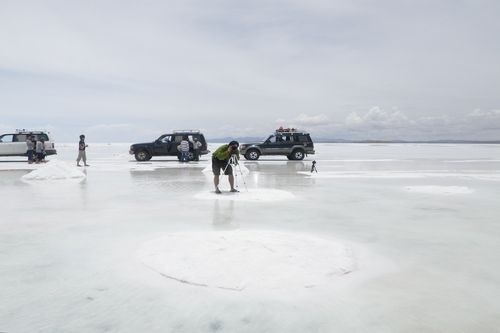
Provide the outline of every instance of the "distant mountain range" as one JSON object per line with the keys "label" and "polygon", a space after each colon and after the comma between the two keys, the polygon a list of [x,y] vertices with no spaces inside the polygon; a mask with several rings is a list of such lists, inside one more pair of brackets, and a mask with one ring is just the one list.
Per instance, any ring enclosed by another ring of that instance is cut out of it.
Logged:
{"label": "distant mountain range", "polygon": [[[418,143],[441,144],[500,144],[500,140],[458,140],[454,139],[432,140],[351,140],[332,138],[313,138],[314,143]],[[229,142],[235,140],[241,143],[261,142],[265,138],[261,137],[225,137],[223,138],[208,138],[207,141],[213,143],[222,143]]]}

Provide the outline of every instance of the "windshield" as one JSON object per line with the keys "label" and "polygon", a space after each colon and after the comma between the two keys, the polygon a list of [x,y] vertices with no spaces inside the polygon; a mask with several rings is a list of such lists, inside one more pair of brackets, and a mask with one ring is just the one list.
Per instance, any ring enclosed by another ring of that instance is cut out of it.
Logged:
{"label": "windshield", "polygon": [[274,136],[275,135],[271,135],[265,139],[264,139],[260,142],[264,142],[271,141],[271,140]]}

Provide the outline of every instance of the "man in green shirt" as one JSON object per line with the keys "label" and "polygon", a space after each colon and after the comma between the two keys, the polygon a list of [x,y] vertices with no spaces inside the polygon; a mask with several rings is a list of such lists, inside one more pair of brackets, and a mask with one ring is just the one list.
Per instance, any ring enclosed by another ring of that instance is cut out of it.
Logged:
{"label": "man in green shirt", "polygon": [[214,179],[215,193],[220,194],[221,192],[219,188],[219,181],[220,171],[224,169],[224,174],[229,176],[228,177],[231,189],[230,192],[240,192],[234,188],[234,177],[231,164],[229,163],[232,156],[234,156],[237,162],[239,159],[239,153],[238,149],[239,143],[236,141],[229,142],[231,143],[220,146],[212,155],[212,170],[214,174]]}

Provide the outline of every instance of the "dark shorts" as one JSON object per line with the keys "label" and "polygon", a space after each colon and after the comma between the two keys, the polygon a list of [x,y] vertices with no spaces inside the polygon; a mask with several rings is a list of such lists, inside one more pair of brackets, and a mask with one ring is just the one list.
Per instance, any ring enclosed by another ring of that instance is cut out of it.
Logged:
{"label": "dark shorts", "polygon": [[[221,160],[215,159],[217,158],[212,158],[212,170],[215,176],[216,175],[220,175],[222,169],[223,170],[225,169],[224,175],[232,175],[232,167],[229,163],[228,165],[228,161]],[[226,167],[227,165],[227,169]]]}

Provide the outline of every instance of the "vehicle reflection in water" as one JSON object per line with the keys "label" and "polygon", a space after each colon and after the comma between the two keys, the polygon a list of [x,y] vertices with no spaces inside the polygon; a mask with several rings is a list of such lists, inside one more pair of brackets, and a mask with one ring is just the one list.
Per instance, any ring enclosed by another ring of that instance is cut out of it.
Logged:
{"label": "vehicle reflection in water", "polygon": [[250,162],[245,160],[244,165],[246,167],[251,171],[268,172],[275,172],[280,169],[280,172],[295,173],[299,171],[305,171],[310,170],[310,164],[312,163],[308,163],[301,161],[291,161],[274,160],[270,161],[262,161],[256,162],[258,161]]}
{"label": "vehicle reflection in water", "polygon": [[150,187],[177,192],[193,192],[205,185],[206,181],[204,176],[201,171],[201,168],[194,167],[174,168],[168,167],[170,168],[160,168],[149,170],[131,170],[130,174],[133,180],[136,185]]}

